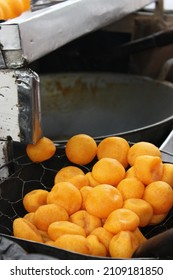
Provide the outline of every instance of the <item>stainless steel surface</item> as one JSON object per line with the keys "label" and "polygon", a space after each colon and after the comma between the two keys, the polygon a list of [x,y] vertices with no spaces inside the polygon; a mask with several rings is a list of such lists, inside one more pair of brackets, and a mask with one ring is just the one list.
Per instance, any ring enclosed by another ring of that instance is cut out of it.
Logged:
{"label": "stainless steel surface", "polygon": [[[1,28],[0,29],[0,38],[1,50],[19,50],[21,48],[20,35],[18,31],[19,31],[18,26],[17,24],[10,24],[9,26],[7,22],[3,23],[0,24]],[[2,27],[1,25],[2,24]]]}
{"label": "stainless steel surface", "polygon": [[16,59],[14,55],[14,61],[10,63],[6,62],[6,68],[18,68],[27,62],[27,64],[53,51],[71,41],[83,35],[95,30],[103,27],[122,18],[131,13],[140,9],[150,3],[155,2],[154,0],[123,0],[125,1],[119,0],[114,1],[112,0],[70,0],[33,12],[25,12],[19,17],[0,24],[0,42],[2,46],[1,52],[5,53],[10,50],[11,51],[18,49],[21,49],[21,57]]}
{"label": "stainless steel surface", "polygon": [[5,63],[2,53],[0,53],[0,68],[5,68]]}
{"label": "stainless steel surface", "polygon": [[18,124],[18,112],[19,114],[18,105],[18,96],[16,80],[14,71],[7,71],[3,70],[5,71],[0,71],[0,118],[1,122],[0,129],[0,137],[5,140],[8,136],[12,135],[13,136],[15,140],[20,140],[20,135],[19,137],[20,132]]}
{"label": "stainless steel surface", "polygon": [[0,138],[6,140],[9,135],[14,141],[25,142],[36,142],[41,136],[40,120],[41,112],[40,108],[39,83],[38,75],[29,69],[25,70],[1,70],[0,73],[0,116],[1,123],[0,128]]}
{"label": "stainless steel surface", "polygon": [[[1,138],[0,140],[0,182],[9,176],[9,170],[7,164],[6,166],[7,160],[7,141],[1,141]],[[1,168],[3,165],[4,167],[1,170]]]}
{"label": "stainless steel surface", "polygon": [[1,70],[2,69],[9,68],[18,68],[25,64],[25,58],[23,57],[20,39],[20,35],[18,31],[18,26],[16,25],[12,25],[8,26],[6,25],[1,28],[0,29],[0,42],[1,46],[0,57],[4,58],[3,59],[3,61],[0,65]]}
{"label": "stainless steel surface", "polygon": [[67,0],[31,0],[31,10],[34,11],[44,8],[49,7],[49,6],[54,5],[58,3],[64,2],[65,1],[69,1]]}
{"label": "stainless steel surface", "polygon": [[41,115],[40,92],[39,83],[40,81],[38,75],[33,71],[29,69],[25,70],[27,71],[16,70],[15,75],[16,73],[16,80],[18,87],[18,91],[19,113],[19,117],[20,139],[21,142],[30,143],[34,143],[38,141],[42,136],[41,123]]}

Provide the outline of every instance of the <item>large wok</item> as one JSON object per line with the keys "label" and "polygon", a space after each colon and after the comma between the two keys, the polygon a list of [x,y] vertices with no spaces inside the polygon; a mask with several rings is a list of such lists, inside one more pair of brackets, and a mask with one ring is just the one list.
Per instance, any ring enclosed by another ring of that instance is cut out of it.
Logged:
{"label": "large wok", "polygon": [[99,138],[105,137],[105,135],[119,134],[124,136],[128,140],[136,142],[142,140],[150,141],[160,146],[171,130],[173,126],[173,85],[167,82],[160,82],[149,78],[138,76],[120,74],[104,73],[74,73],[72,74],[60,74],[40,75],[40,82],[41,101],[42,111],[42,120],[43,134],[55,140],[62,140],[67,139],[71,136],[78,133],[86,133]]}

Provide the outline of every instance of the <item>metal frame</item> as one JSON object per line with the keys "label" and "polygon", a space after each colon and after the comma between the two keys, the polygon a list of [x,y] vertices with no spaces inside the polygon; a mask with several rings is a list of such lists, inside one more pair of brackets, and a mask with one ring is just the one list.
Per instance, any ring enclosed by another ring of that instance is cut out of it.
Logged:
{"label": "metal frame", "polygon": [[4,65],[2,66],[2,59],[0,59],[1,64],[0,66],[5,68],[18,68],[22,67],[26,64],[32,62],[64,45],[69,42],[83,35],[117,21],[133,12],[138,10],[155,1],[153,0],[115,0],[69,0],[37,11],[24,13],[19,17],[5,22],[0,25],[0,32],[1,54],[4,59]]}

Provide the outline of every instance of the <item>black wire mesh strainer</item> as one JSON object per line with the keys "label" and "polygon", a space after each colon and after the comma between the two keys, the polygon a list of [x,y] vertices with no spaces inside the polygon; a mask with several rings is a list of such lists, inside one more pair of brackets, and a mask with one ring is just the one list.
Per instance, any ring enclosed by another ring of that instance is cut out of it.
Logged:
{"label": "black wire mesh strainer", "polygon": [[[57,145],[56,153],[51,159],[41,163],[32,163],[27,156],[25,152],[25,146],[18,143],[11,143],[12,148],[11,159],[6,166],[0,168],[0,172],[8,166],[10,174],[10,176],[0,182],[0,235],[4,236],[16,241],[20,245],[29,253],[40,253],[61,259],[100,259],[99,257],[95,257],[83,255],[64,250],[59,249],[55,247],[17,238],[14,238],[12,228],[13,220],[18,217],[22,217],[27,213],[23,206],[23,198],[25,194],[35,189],[44,189],[50,191],[54,183],[54,178],[57,171],[66,166],[71,165],[75,165],[69,162],[65,154],[65,144]],[[163,222],[155,226],[148,226],[141,229],[145,236],[148,238],[152,237],[173,227],[173,208],[171,210]],[[96,159],[87,166],[78,166],[86,173],[90,171]]]}

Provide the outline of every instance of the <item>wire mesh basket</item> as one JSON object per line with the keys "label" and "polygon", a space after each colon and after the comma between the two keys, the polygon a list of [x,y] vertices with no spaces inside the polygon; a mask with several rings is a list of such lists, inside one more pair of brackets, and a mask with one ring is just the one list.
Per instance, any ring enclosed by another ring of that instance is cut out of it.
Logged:
{"label": "wire mesh basket", "polygon": [[[0,182],[0,235],[7,237],[12,240],[13,240],[23,247],[28,253],[35,253],[46,254],[52,257],[59,259],[102,259],[102,257],[97,257],[79,254],[47,245],[14,237],[12,227],[14,219],[18,217],[22,217],[27,213],[23,205],[23,198],[26,193],[36,189],[44,189],[50,191],[54,183],[55,174],[63,167],[70,165],[74,165],[67,158],[65,154],[65,144],[57,145],[55,155],[50,159],[42,163],[34,163],[30,161],[25,152],[25,145],[18,144],[13,143],[14,149],[13,157],[6,166],[0,168],[0,173],[4,167],[9,167],[10,176]],[[173,227],[173,209],[171,209],[164,221],[155,226],[148,226],[141,229],[146,238],[152,237]],[[92,169],[92,167],[96,160],[95,158],[91,163],[85,166],[78,166],[86,173]]]}

